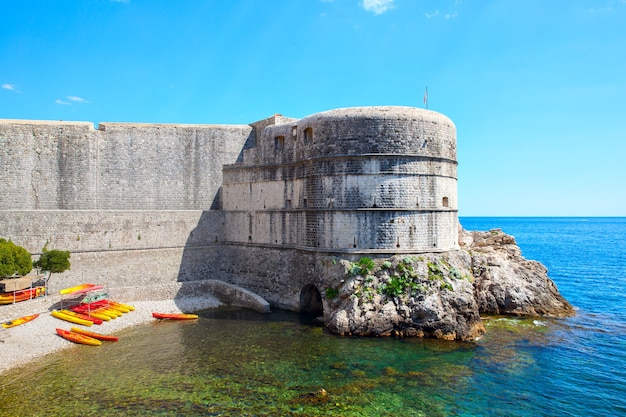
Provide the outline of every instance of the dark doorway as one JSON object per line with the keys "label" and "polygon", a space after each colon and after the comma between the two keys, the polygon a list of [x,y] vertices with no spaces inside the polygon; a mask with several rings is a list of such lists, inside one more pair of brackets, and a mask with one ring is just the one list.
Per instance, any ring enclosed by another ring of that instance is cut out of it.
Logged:
{"label": "dark doorway", "polygon": [[306,286],[301,290],[300,299],[300,312],[303,314],[317,316],[323,316],[323,305],[321,295],[319,291],[315,286],[310,284]]}

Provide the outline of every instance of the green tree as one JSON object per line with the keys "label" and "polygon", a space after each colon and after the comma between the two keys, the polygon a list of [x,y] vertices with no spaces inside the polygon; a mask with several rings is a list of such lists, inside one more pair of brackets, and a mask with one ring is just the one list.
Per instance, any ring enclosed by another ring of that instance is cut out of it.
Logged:
{"label": "green tree", "polygon": [[42,250],[42,253],[38,260],[33,263],[33,265],[43,271],[48,272],[48,275],[45,279],[45,284],[47,288],[52,273],[61,273],[70,269],[70,251],[52,250],[48,250],[45,245]]}
{"label": "green tree", "polygon": [[27,274],[32,270],[33,266],[31,255],[25,248],[16,245],[10,240],[0,238],[0,277],[7,277],[16,274],[22,276]]}

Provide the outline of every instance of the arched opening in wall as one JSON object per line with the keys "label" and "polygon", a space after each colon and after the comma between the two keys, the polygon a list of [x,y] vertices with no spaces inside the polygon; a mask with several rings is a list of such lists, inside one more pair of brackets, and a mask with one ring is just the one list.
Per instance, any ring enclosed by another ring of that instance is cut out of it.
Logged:
{"label": "arched opening in wall", "polygon": [[448,207],[449,205],[448,201],[448,197],[443,197],[442,203],[443,207]]}
{"label": "arched opening in wall", "polygon": [[323,316],[323,306],[321,294],[315,285],[309,284],[302,288],[300,296],[300,313],[307,316],[314,318],[318,317]]}

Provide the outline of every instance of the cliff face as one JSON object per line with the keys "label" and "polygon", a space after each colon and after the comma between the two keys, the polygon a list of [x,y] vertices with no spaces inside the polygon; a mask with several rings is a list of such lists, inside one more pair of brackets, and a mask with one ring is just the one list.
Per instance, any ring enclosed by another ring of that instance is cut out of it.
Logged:
{"label": "cliff face", "polygon": [[475,339],[485,332],[480,314],[508,314],[522,316],[544,316],[561,317],[573,315],[575,310],[559,293],[555,285],[547,276],[547,270],[542,264],[524,259],[513,237],[496,230],[488,232],[468,232],[459,228],[460,250],[443,253],[431,253],[412,256],[398,256],[370,263],[365,259],[355,263],[342,261],[346,277],[334,287],[326,290],[330,310],[324,317],[325,324],[332,332],[343,335],[382,336],[416,336],[468,341]]}

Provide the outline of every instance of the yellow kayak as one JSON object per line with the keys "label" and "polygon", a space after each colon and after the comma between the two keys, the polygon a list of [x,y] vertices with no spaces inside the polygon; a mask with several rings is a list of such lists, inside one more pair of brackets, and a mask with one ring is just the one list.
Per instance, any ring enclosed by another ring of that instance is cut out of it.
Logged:
{"label": "yellow kayak", "polygon": [[102,334],[93,332],[88,330],[76,327],[72,327],[71,332],[91,337],[98,340],[105,341],[118,341],[119,338],[117,336],[107,335]]}
{"label": "yellow kayak", "polygon": [[163,313],[153,312],[152,315],[155,318],[159,319],[178,320],[193,320],[198,319],[198,315],[194,314],[176,313]]}
{"label": "yellow kayak", "polygon": [[118,317],[122,316],[122,313],[118,311],[115,311],[111,309],[107,308],[101,308],[94,311],[94,312],[100,315],[104,315],[109,317],[111,319],[115,319]]}
{"label": "yellow kayak", "polygon": [[70,315],[57,310],[53,310],[51,313],[54,317],[73,323],[88,326],[92,326],[93,322],[86,320],[73,316]]}
{"label": "yellow kayak", "polygon": [[79,285],[63,289],[60,290],[60,294],[70,294],[79,291],[87,289],[95,286],[95,284],[81,284]]}
{"label": "yellow kayak", "polygon": [[[118,302],[113,301],[109,301],[110,306],[124,312],[133,311],[136,309],[133,306],[126,304]],[[127,311],[122,311],[125,310]]]}
{"label": "yellow kayak", "polygon": [[17,326],[31,321],[35,319],[40,315],[38,314],[34,314],[32,315],[26,316],[10,321],[3,323],[2,322],[2,327],[7,328],[9,328]]}
{"label": "yellow kayak", "polygon": [[122,307],[114,306],[110,304],[109,303],[108,310],[113,310],[116,312],[123,313],[127,313],[131,310],[125,309]]}
{"label": "yellow kayak", "polygon": [[73,317],[75,317],[93,322],[93,323],[98,325],[103,324],[104,320],[93,317],[90,316],[85,314],[76,312],[69,310],[60,310],[61,313],[69,315]]}
{"label": "yellow kayak", "polygon": [[92,317],[106,321],[110,321],[111,319],[112,318],[108,315],[100,313],[95,311],[93,311],[86,313],[91,317]]}

